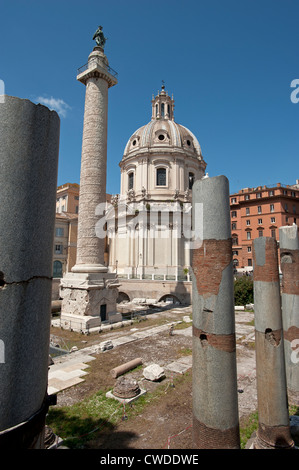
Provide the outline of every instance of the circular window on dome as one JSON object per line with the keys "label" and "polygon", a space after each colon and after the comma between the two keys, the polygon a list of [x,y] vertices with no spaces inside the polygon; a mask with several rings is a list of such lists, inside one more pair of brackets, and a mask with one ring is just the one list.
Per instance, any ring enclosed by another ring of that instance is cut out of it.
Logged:
{"label": "circular window on dome", "polygon": [[190,146],[191,146],[191,141],[189,140],[187,140],[187,145]]}
{"label": "circular window on dome", "polygon": [[161,141],[165,140],[165,135],[161,134],[158,136],[159,141],[160,140]]}
{"label": "circular window on dome", "polygon": [[133,146],[135,146],[137,142],[135,138],[132,143]]}

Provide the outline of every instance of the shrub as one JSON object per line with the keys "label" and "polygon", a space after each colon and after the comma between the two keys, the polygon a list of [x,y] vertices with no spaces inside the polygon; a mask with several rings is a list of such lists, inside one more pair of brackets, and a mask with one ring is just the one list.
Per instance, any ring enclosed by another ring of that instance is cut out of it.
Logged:
{"label": "shrub", "polygon": [[251,278],[245,277],[240,277],[234,281],[234,297],[235,305],[240,305],[238,306],[247,305],[245,304],[253,303],[253,281]]}

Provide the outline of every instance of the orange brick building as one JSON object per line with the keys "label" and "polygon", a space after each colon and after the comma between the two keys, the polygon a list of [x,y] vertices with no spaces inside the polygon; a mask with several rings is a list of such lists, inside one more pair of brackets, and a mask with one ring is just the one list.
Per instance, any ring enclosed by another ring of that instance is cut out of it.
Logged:
{"label": "orange brick building", "polygon": [[253,263],[253,249],[252,244],[254,239],[261,236],[274,237],[279,241],[279,227],[286,225],[298,224],[299,220],[299,179],[295,185],[283,185],[279,183],[274,187],[261,186],[254,188],[248,188],[242,189],[237,193],[230,195],[231,227],[233,247],[233,260],[235,268],[239,271],[252,271]]}

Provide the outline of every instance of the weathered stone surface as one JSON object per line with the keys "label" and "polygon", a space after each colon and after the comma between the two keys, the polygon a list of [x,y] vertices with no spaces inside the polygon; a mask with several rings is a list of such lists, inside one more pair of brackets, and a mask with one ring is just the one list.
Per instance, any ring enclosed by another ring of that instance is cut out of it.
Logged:
{"label": "weathered stone surface", "polygon": [[114,323],[121,322],[122,320],[122,314],[120,313],[113,313],[108,315],[108,321],[112,323]]}
{"label": "weathered stone surface", "polygon": [[121,365],[112,369],[110,372],[112,376],[112,377],[116,378],[121,375],[124,374],[129,371],[140,365],[142,365],[142,359],[140,358],[136,358]]}
{"label": "weathered stone surface", "polygon": [[99,346],[100,350],[103,351],[109,350],[113,348],[114,347],[112,341],[108,340],[107,341],[101,342]]}
{"label": "weathered stone surface", "polygon": [[191,323],[192,321],[192,319],[188,316],[184,316],[183,319],[183,321],[187,323]]}
{"label": "weathered stone surface", "polygon": [[96,225],[100,218],[96,213],[96,209],[99,204],[106,202],[106,173],[107,151],[107,122],[108,100],[108,85],[105,80],[90,77],[86,85],[86,91],[82,151],[80,183],[80,208],[78,222],[77,264],[96,264],[104,266],[104,259],[105,239],[96,236],[95,229]]}
{"label": "weathered stone surface", "polygon": [[79,273],[67,273],[61,282],[60,294],[62,298],[61,318],[64,319],[65,314],[77,315],[80,316],[95,316],[99,317],[100,313],[100,308],[102,304],[106,304],[107,321],[109,319],[108,314],[116,314],[116,301],[118,293],[117,287],[118,283],[115,278],[115,274],[105,273],[95,273],[91,276],[87,274]]}
{"label": "weathered stone surface", "polygon": [[198,219],[202,210],[202,245],[193,247],[192,260],[193,346],[193,414],[194,432],[193,437],[196,448],[240,448],[238,417],[237,374],[236,366],[235,317],[233,289],[233,274],[229,198],[229,187],[227,178],[223,176],[203,179],[195,182],[192,191],[192,210],[193,220]]}
{"label": "weathered stone surface", "polygon": [[[80,182],[80,207],[78,220],[77,267],[88,265],[97,266],[99,270],[107,271],[104,264],[105,236],[97,236],[97,225],[103,214],[106,198],[107,138],[108,94],[108,88],[116,84],[118,80],[111,81],[110,73],[104,73],[108,60],[102,50],[94,49],[89,56],[88,61],[89,65],[86,71],[78,75],[77,79],[85,84],[86,88],[83,131]],[[98,64],[99,67],[91,67],[91,63]]]}
{"label": "weathered stone surface", "polygon": [[140,388],[136,380],[124,376],[118,378],[114,387],[113,392],[114,395],[120,398],[124,398],[125,399],[135,397],[140,393]]}
{"label": "weathered stone surface", "polygon": [[[77,79],[86,86],[80,179],[80,197],[78,221],[77,254],[76,263],[71,272],[66,274],[61,283],[60,294],[62,299],[61,314],[61,320],[67,325],[69,314],[78,316],[72,327],[77,330],[89,328],[91,322],[86,321],[85,316],[94,317],[93,327],[98,327],[102,322],[109,319],[109,314],[116,314],[116,300],[118,295],[116,275],[108,273],[108,269],[104,262],[106,232],[103,227],[105,223],[106,193],[107,135],[108,88],[118,81],[111,82],[110,74],[106,70],[107,59],[103,51],[95,50],[90,54],[88,68],[78,75]],[[91,60],[95,61],[96,67],[91,67]],[[102,68],[103,73],[99,73]]]}
{"label": "weathered stone surface", "polygon": [[34,104],[27,100],[6,96],[0,107],[0,188],[0,218],[1,222],[0,243],[0,337],[5,347],[5,364],[1,367],[0,384],[0,431],[10,428],[28,419],[41,409],[44,401],[47,383],[49,352],[53,240],[55,218],[60,122],[58,115],[44,106]]}
{"label": "weathered stone surface", "polygon": [[282,291],[281,295],[282,305],[282,318],[284,337],[285,359],[289,403],[295,404],[299,405],[299,368],[298,359],[299,331],[299,246],[298,229],[297,225],[279,227],[280,249],[280,259],[282,275]]}
{"label": "weathered stone surface", "polygon": [[282,320],[279,274],[278,267],[278,250],[277,241],[271,237],[261,237],[254,240],[253,246],[254,272],[254,292],[255,326],[256,371],[259,424],[256,439],[254,444],[255,448],[288,448],[294,445],[290,433],[285,365]]}
{"label": "weathered stone surface", "polygon": [[165,374],[164,369],[157,364],[152,364],[148,366],[143,370],[143,375],[147,380],[154,381],[158,381],[165,377]]}

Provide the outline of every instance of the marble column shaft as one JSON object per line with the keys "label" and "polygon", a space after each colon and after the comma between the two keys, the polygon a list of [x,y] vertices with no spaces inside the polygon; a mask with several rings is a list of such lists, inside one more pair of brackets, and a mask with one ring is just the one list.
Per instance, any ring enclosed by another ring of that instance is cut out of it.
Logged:
{"label": "marble column shaft", "polygon": [[105,79],[97,77],[92,77],[87,79],[86,89],[83,135],[80,182],[80,195],[78,223],[78,231],[77,258],[76,265],[100,265],[104,266],[104,260],[105,238],[96,236],[95,230],[96,225],[103,213],[96,214],[96,209],[100,203],[103,209],[106,201],[106,177],[107,155],[107,120],[108,98],[108,84]]}
{"label": "marble column shaft", "polygon": [[99,328],[101,322],[111,319],[116,312],[116,301],[118,293],[118,283],[115,273],[109,273],[105,261],[105,247],[107,231],[107,222],[105,214],[106,206],[107,137],[108,89],[117,83],[116,77],[109,72],[113,70],[109,68],[108,61],[101,47],[96,46],[89,55],[87,65],[80,69],[77,80],[84,84],[86,88],[82,145],[78,226],[77,255],[76,263],[72,270],[63,277],[60,286],[60,295],[62,299],[61,316],[61,325],[80,331],[88,331],[92,328]]}

